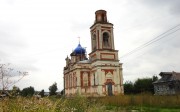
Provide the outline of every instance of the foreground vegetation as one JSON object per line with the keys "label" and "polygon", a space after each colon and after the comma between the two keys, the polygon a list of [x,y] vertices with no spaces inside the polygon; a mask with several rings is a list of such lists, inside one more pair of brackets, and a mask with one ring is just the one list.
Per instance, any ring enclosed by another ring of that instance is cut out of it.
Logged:
{"label": "foreground vegetation", "polygon": [[78,96],[73,98],[57,98],[56,96],[50,97],[40,98],[40,99],[33,97],[23,97],[9,98],[1,99],[0,102],[0,112],[122,112],[120,111],[128,112],[133,110],[139,112],[139,111],[148,112],[170,112],[168,111],[175,112],[179,112],[180,110],[180,96],[156,96],[144,94],[139,94],[141,95],[122,95],[109,97],[95,98],[86,98]]}
{"label": "foreground vegetation", "polygon": [[101,98],[99,101],[108,107],[108,108],[113,109],[113,108],[117,109],[134,110],[145,111],[150,112],[148,111],[157,112],[180,112],[180,96],[156,96],[148,94],[139,94],[137,95],[124,95],[108,97]]}
{"label": "foreground vegetation", "polygon": [[6,98],[0,101],[0,106],[1,104],[0,111],[1,112],[76,112],[74,111],[81,112],[86,112],[84,111],[91,112],[100,112],[104,110],[100,108],[98,108],[102,106],[101,105],[95,104],[90,104],[90,102],[88,102],[86,98],[81,97],[77,97],[72,99],[68,99],[52,97],[48,98],[49,97],[44,98],[40,98],[40,99],[33,97],[29,98],[25,97],[20,97],[16,98],[10,98],[12,99]]}

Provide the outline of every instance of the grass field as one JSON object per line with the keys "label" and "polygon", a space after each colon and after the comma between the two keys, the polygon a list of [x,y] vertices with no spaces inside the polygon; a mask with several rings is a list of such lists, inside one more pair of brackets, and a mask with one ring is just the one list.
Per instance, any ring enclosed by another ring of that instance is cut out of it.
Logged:
{"label": "grass field", "polygon": [[142,95],[143,94],[139,95],[122,95],[109,97],[95,98],[87,98],[78,96],[73,98],[58,98],[54,96],[52,97],[47,97],[38,99],[34,97],[25,97],[9,98],[1,99],[0,102],[0,112],[180,112],[180,96],[155,96],[146,94]]}

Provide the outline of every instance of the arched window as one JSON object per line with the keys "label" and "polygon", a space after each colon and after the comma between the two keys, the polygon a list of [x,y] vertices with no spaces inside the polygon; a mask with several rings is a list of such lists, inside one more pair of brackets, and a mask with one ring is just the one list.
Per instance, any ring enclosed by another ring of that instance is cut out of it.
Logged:
{"label": "arched window", "polygon": [[72,75],[70,75],[70,87],[72,87]]}
{"label": "arched window", "polygon": [[65,88],[67,88],[67,76],[65,76]]}
{"label": "arched window", "polygon": [[99,81],[97,73],[95,73],[95,85],[98,85],[98,79]]}
{"label": "arched window", "polygon": [[88,73],[86,71],[83,75],[83,86],[88,86]]}
{"label": "arched window", "polygon": [[94,33],[93,38],[93,50],[96,50],[96,35]]}
{"label": "arched window", "polygon": [[76,80],[76,76],[74,74],[73,80],[74,84],[73,82],[73,87],[76,87],[76,82],[77,84]]}
{"label": "arched window", "polygon": [[103,43],[104,47],[109,47],[109,35],[106,31],[104,34],[103,32]]}
{"label": "arched window", "polygon": [[68,89],[70,86],[70,77],[68,73]]}
{"label": "arched window", "polygon": [[94,78],[93,76],[94,84],[94,86],[96,81],[95,78],[95,73],[93,74]]}

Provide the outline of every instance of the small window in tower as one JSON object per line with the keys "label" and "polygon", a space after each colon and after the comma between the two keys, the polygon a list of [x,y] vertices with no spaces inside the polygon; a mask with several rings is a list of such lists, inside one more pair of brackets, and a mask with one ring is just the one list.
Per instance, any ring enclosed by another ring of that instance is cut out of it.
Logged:
{"label": "small window in tower", "polygon": [[104,22],[104,14],[102,14],[102,22]]}
{"label": "small window in tower", "polygon": [[104,34],[103,32],[103,46],[105,47],[109,47],[109,35],[106,31]]}
{"label": "small window in tower", "polygon": [[94,33],[93,38],[93,50],[96,50],[96,35]]}

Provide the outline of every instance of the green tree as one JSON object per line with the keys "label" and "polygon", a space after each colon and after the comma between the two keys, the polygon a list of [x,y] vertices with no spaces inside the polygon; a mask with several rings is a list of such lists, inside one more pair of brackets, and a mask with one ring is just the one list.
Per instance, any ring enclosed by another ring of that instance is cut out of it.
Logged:
{"label": "green tree", "polygon": [[16,96],[20,94],[21,91],[20,91],[19,87],[18,87],[14,85],[12,89],[11,94],[12,96]]}
{"label": "green tree", "polygon": [[64,90],[65,89],[61,90],[60,94],[63,95],[64,95]]}
{"label": "green tree", "polygon": [[134,94],[144,92],[149,92],[154,93],[154,89],[153,82],[157,81],[158,79],[158,77],[154,75],[152,78],[138,78],[134,83],[134,84],[130,81],[126,81],[124,85],[124,93],[127,94]]}
{"label": "green tree", "polygon": [[130,81],[126,81],[124,85],[124,93],[127,94],[133,94],[134,92],[134,84]]}
{"label": "green tree", "polygon": [[158,78],[155,74],[152,78],[153,83],[154,82],[158,80]]}
{"label": "green tree", "polygon": [[44,89],[40,91],[42,92],[39,93],[40,96],[41,94],[41,97],[44,97]]}
{"label": "green tree", "polygon": [[58,90],[56,81],[54,84],[53,84],[49,87],[50,95],[51,96],[52,95],[56,95],[56,91]]}
{"label": "green tree", "polygon": [[21,91],[21,95],[26,97],[27,96],[33,96],[33,95],[35,92],[34,87],[30,87],[32,86],[25,88]]}
{"label": "green tree", "polygon": [[153,93],[154,91],[154,87],[152,83],[153,83],[153,82],[152,78],[144,78],[140,79],[137,79],[134,84],[134,87],[135,93],[148,92],[149,92]]}

